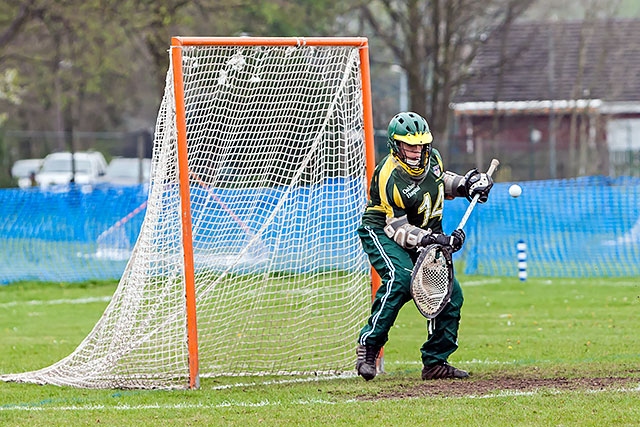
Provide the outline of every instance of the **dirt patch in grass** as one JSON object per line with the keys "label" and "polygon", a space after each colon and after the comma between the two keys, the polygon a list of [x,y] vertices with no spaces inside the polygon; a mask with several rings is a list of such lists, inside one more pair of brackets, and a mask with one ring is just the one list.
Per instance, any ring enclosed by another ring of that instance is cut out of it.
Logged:
{"label": "dirt patch in grass", "polygon": [[640,389],[640,379],[627,377],[585,378],[521,378],[513,377],[491,378],[471,378],[463,380],[438,380],[415,383],[403,383],[391,390],[379,392],[374,396],[361,397],[362,400],[369,400],[426,397],[430,396],[449,397],[480,396],[527,393],[547,391],[587,390],[591,391],[625,389]]}

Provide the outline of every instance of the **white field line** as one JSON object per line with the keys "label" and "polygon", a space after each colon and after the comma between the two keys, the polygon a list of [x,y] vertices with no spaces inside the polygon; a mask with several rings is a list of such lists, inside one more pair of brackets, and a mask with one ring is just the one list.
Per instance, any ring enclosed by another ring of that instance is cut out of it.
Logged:
{"label": "white field line", "polygon": [[[95,297],[72,299],[67,299],[49,300],[45,301],[41,300],[19,301],[15,301],[4,303],[0,303],[0,308],[8,308],[23,305],[30,306],[72,304],[86,304],[98,302],[110,302],[112,297],[113,296],[103,296],[101,297]],[[463,281],[463,286],[479,286],[503,283],[501,278],[489,278],[488,279]],[[616,286],[625,286],[636,287],[640,286],[640,283],[636,282],[616,282]],[[303,290],[297,290],[285,293],[311,293],[315,291]],[[542,284],[552,284],[551,280]]]}
{"label": "white field line", "polygon": [[0,308],[8,308],[12,307],[25,305],[26,306],[40,306],[51,305],[74,304],[86,304],[100,302],[109,302],[112,297],[110,296],[103,296],[101,297],[93,297],[73,299],[69,299],[47,300],[45,301],[41,300],[19,301],[14,301],[0,304]]}
{"label": "white field line", "polygon": [[[28,306],[63,305],[61,304],[86,304],[100,302],[110,302],[112,296],[104,296],[102,297],[95,297],[72,299],[65,299],[49,300],[45,301],[41,300],[19,301],[0,303],[0,308],[9,308],[23,305]],[[503,283],[501,278],[488,278],[486,279],[464,281],[463,286],[480,286]],[[294,291],[283,292],[287,294],[296,293],[318,293],[318,290],[292,290]],[[619,282],[624,286],[638,286],[638,283],[631,283]],[[327,292],[327,288],[323,288],[323,293]]]}
{"label": "white field line", "polygon": [[[263,400],[258,402],[226,401],[216,404],[157,404],[135,405],[120,404],[114,405],[91,404],[85,405],[39,406],[26,404],[8,405],[0,406],[0,411],[49,412],[58,411],[91,411],[108,410],[131,411],[164,409],[173,410],[212,409],[243,407],[260,407],[290,405],[333,405],[366,403],[370,401],[361,401],[354,399],[350,399],[342,401],[332,401],[321,399],[312,399],[308,400],[295,400],[288,402]],[[547,394],[559,395],[574,394],[625,393],[635,393],[640,392],[640,386],[631,388],[572,390],[548,390],[550,389],[527,391],[513,391],[507,390],[481,395],[474,395],[450,397],[443,397],[448,400],[477,399],[488,399],[523,396],[535,396],[539,394]]]}
{"label": "white field line", "polygon": [[461,285],[464,289],[464,287],[473,286],[481,286],[485,285],[498,284],[503,282],[503,280],[499,278],[486,278],[488,279],[476,280],[461,280]]}

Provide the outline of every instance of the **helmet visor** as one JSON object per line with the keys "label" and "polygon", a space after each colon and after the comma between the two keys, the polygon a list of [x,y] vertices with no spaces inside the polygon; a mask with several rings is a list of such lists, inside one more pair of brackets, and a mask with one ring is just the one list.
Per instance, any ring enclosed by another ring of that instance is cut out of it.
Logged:
{"label": "helmet visor", "polygon": [[405,143],[409,145],[430,145],[433,139],[432,133],[428,132],[420,133],[402,135],[396,134],[392,136],[396,141],[400,141]]}

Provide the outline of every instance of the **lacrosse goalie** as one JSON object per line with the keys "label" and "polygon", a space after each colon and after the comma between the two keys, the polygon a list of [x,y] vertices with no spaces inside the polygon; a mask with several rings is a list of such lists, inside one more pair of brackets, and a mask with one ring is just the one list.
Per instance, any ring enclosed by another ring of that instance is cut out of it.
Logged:
{"label": "lacrosse goalie", "polygon": [[[449,235],[443,233],[442,222],[444,200],[463,196],[470,200],[477,194],[479,203],[486,202],[493,183],[492,177],[473,169],[463,176],[444,170],[442,158],[437,150],[432,147],[433,137],[425,118],[413,112],[401,112],[392,118],[387,129],[389,154],[376,166],[370,186],[369,200],[358,231],[363,248],[371,264],[381,278],[381,285],[375,294],[368,320],[360,332],[358,340],[356,370],[367,382],[377,375],[376,361],[380,351],[387,341],[389,332],[404,304],[411,300],[410,287],[412,270],[418,256],[418,248],[436,243],[449,248],[452,253],[461,249],[465,239],[463,229],[457,229]],[[460,285],[454,276],[450,300],[439,314],[429,322],[429,335],[421,350],[423,380],[454,378],[467,378],[469,374],[448,364],[448,357],[458,348],[457,339],[463,297]]]}

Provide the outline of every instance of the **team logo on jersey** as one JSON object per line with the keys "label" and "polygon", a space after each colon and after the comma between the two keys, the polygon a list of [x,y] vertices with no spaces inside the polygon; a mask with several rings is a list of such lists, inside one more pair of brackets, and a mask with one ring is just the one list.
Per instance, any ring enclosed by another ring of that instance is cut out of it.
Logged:
{"label": "team logo on jersey", "polygon": [[420,189],[420,187],[414,184],[411,184],[403,189],[402,188],[402,193],[408,198],[410,198],[414,196]]}
{"label": "team logo on jersey", "polygon": [[439,164],[437,164],[432,167],[433,174],[434,173],[439,178],[442,173],[442,172]]}

